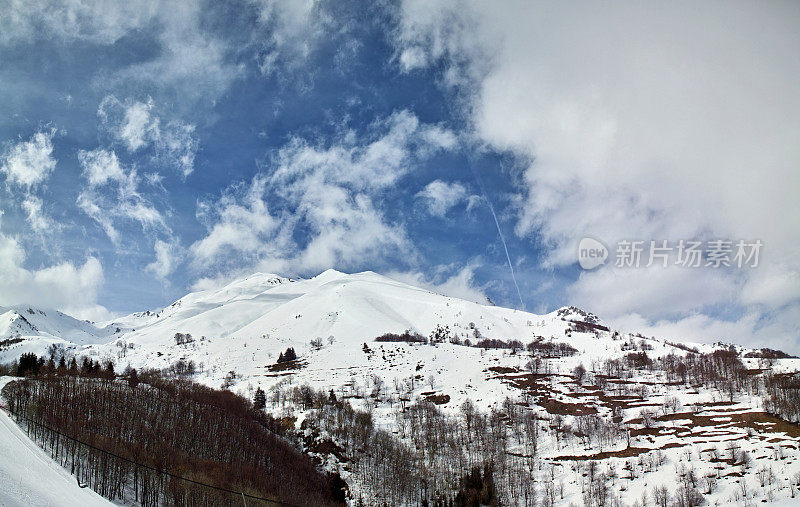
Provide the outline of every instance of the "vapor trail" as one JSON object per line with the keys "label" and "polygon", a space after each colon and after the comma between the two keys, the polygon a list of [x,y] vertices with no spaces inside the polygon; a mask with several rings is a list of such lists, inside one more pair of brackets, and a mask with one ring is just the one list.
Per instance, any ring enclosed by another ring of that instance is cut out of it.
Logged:
{"label": "vapor trail", "polygon": [[525,310],[525,305],[516,278],[514,269],[510,257],[509,251],[497,217],[495,211],[491,202],[488,198],[486,191],[481,178],[475,169],[470,156],[469,158],[470,167],[475,177],[481,191],[482,197],[488,206],[492,215],[502,244],[504,248],[505,253],[512,280],[516,289],[522,310]]}

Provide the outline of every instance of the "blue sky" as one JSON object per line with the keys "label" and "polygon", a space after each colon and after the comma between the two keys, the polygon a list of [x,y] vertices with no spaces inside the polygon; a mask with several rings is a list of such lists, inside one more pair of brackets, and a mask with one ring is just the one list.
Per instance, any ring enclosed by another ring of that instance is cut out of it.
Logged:
{"label": "blue sky", "polygon": [[[450,294],[543,313],[574,302],[622,326],[683,339],[735,341],[798,350],[800,294],[797,149],[800,68],[796,5],[710,4],[689,13],[686,5],[609,9],[510,2],[501,10],[473,1],[337,2],[184,2],[132,1],[125,4],[65,1],[12,3],[0,15],[0,268],[0,304],[35,303],[92,318],[162,306],[193,289],[211,287],[256,270],[307,277],[330,267],[350,272],[369,269]],[[577,242],[588,235],[612,247],[620,240],[762,239],[765,246],[758,269],[616,269],[613,263],[585,272],[576,263]]]}

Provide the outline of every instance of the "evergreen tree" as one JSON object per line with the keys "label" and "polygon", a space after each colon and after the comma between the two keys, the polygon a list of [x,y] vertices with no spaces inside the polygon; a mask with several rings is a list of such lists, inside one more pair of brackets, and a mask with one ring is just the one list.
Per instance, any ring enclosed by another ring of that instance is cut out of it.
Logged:
{"label": "evergreen tree", "polygon": [[266,399],[265,392],[259,386],[255,393],[254,400],[253,404],[255,409],[260,410],[264,409],[266,405]]}
{"label": "evergreen tree", "polygon": [[103,376],[108,379],[113,379],[115,376],[114,364],[112,360],[108,360],[105,365],[104,371],[103,372]]}
{"label": "evergreen tree", "polygon": [[134,367],[130,372],[129,372],[127,380],[128,384],[131,389],[136,389],[139,383],[139,379],[137,371]]}
{"label": "evergreen tree", "polygon": [[36,375],[39,371],[40,365],[36,354],[32,353],[25,353],[20,356],[17,368],[17,376]]}
{"label": "evergreen tree", "polygon": [[84,356],[82,359],[81,366],[81,373],[85,375],[91,374],[93,366],[93,362],[88,356]]}
{"label": "evergreen tree", "polygon": [[290,362],[296,360],[297,356],[293,348],[289,347],[284,353],[280,354],[277,362],[279,363]]}

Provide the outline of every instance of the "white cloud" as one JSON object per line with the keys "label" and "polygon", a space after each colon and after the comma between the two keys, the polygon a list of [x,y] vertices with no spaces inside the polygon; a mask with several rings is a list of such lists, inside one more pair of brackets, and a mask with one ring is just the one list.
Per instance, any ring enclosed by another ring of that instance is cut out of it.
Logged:
{"label": "white cloud", "polygon": [[[791,212],[800,197],[800,154],[795,137],[800,128],[800,95],[793,84],[800,81],[798,10],[785,4],[723,3],[719,2],[646,5],[551,4],[544,2],[519,2],[500,10],[485,2],[426,1],[410,0],[401,4],[396,42],[398,54],[422,49],[426,65],[444,62],[443,83],[460,86],[478,140],[499,151],[509,150],[528,162],[521,174],[517,234],[540,238],[549,251],[545,262],[554,266],[574,264],[577,241],[588,234],[613,244],[622,239],[673,240],[698,238],[762,239],[765,245],[761,267],[748,271],[686,274],[668,270],[641,270],[631,274],[605,270],[585,274],[567,291],[570,296],[592,306],[606,306],[611,313],[639,310],[646,319],[658,319],[666,309],[685,315],[712,304],[767,316],[769,311],[787,312],[800,301],[800,214]],[[799,327],[773,328],[794,339]],[[715,295],[710,287],[726,292]]]}
{"label": "white cloud", "polygon": [[103,282],[103,271],[99,260],[92,256],[87,257],[83,265],[77,265],[67,262],[63,262],[36,270],[30,270],[24,267],[26,255],[22,246],[16,238],[0,232],[0,305],[30,304],[46,308],[56,308],[72,312],[90,311],[96,313],[100,308],[96,302],[98,292]]}
{"label": "white cloud", "polygon": [[630,313],[636,313],[656,319],[678,315],[687,312],[697,312],[708,306],[733,303],[742,286],[742,281],[720,270],[673,266],[666,269],[657,264],[647,268],[618,268],[606,267],[590,272],[582,272],[578,280],[566,289],[569,302],[605,317],[613,318]]}
{"label": "white cloud", "polygon": [[261,47],[258,62],[261,72],[265,75],[275,74],[281,67],[298,68],[305,62],[318,43],[320,38],[325,32],[325,28],[331,21],[322,8],[323,2],[315,0],[253,0],[252,3],[258,8],[259,22],[265,31],[260,41]]}
{"label": "white cloud", "polygon": [[27,214],[26,219],[28,223],[35,232],[42,234],[55,231],[60,228],[60,225],[54,222],[45,212],[43,208],[43,202],[41,198],[33,195],[26,195],[22,203],[23,208]]}
{"label": "white cloud", "polygon": [[[227,264],[234,258],[239,265],[249,265],[261,270],[277,272],[311,272],[330,267],[344,268],[390,258],[406,263],[414,262],[416,254],[402,224],[389,221],[378,204],[382,192],[411,170],[414,161],[453,146],[450,133],[441,127],[423,124],[411,113],[402,111],[374,123],[363,139],[348,131],[327,147],[297,138],[290,140],[267,164],[272,170],[271,176],[256,176],[249,187],[236,186],[215,203],[201,203],[198,215],[207,225],[208,235],[191,246],[194,265],[202,269]],[[267,191],[280,207],[268,210],[266,202]]]}
{"label": "white cloud", "polygon": [[[152,138],[158,137],[159,123],[158,118],[153,118],[151,112],[154,104],[152,98],[148,98],[147,102],[131,102],[126,106],[121,103],[113,96],[106,96],[99,106],[98,113],[104,124],[112,123],[111,127],[115,136],[126,144],[128,150],[133,152],[149,144]],[[115,114],[122,113],[120,118],[114,118]]]}
{"label": "white cloud", "polygon": [[412,46],[405,49],[401,52],[399,59],[401,66],[406,72],[423,67],[427,64],[426,56],[423,50],[417,46]]}
{"label": "white cloud", "polygon": [[424,189],[417,193],[417,197],[423,199],[429,212],[435,216],[444,217],[450,209],[462,202],[467,201],[470,197],[465,186],[458,182],[449,183],[439,180],[434,180],[425,187]]}
{"label": "white cloud", "polygon": [[52,156],[53,150],[52,139],[55,134],[55,129],[47,132],[43,131],[36,132],[28,141],[21,141],[8,147],[2,155],[2,164],[0,170],[6,177],[6,182],[29,188],[35,186],[44,181],[55,168],[57,160]]}
{"label": "white cloud", "polygon": [[164,165],[174,168],[185,177],[193,172],[198,143],[194,134],[196,126],[175,119],[164,123],[160,116],[156,114],[154,101],[150,97],[144,102],[132,100],[121,101],[111,94],[103,99],[98,109],[98,115],[104,130],[108,132],[115,141],[120,142],[130,153],[153,146],[153,159]]}
{"label": "white cloud", "polygon": [[237,252],[252,260],[254,255],[276,250],[277,244],[270,245],[280,222],[270,214],[264,195],[267,182],[265,177],[259,175],[254,178],[249,188],[244,192],[241,184],[229,189],[218,202],[201,202],[198,207],[198,219],[208,224],[208,234],[190,247],[195,265],[201,268],[207,267],[220,258],[231,257],[231,252]]}
{"label": "white cloud", "polygon": [[167,91],[176,91],[183,108],[189,112],[196,104],[216,101],[232,84],[244,74],[244,66],[229,62],[228,55],[233,48],[204,28],[202,17],[204,6],[200,1],[161,2],[157,16],[157,40],[161,48],[160,54],[151,60],[133,64],[108,77],[102,76],[103,84],[123,85],[131,82],[150,84]]}
{"label": "white cloud", "polygon": [[718,319],[697,313],[678,319],[664,319],[654,321],[635,313],[621,316],[609,320],[611,325],[623,332],[640,332],[646,336],[655,336],[663,339],[701,343],[714,343],[718,342],[739,344],[755,348],[767,347],[796,354],[800,347],[800,339],[796,332],[797,323],[800,318],[800,305],[794,304],[775,314],[763,314],[758,311],[747,312],[737,319],[731,320]]}
{"label": "white cloud", "polygon": [[103,185],[110,181],[117,182],[122,181],[125,176],[115,152],[103,149],[97,149],[92,151],[86,151],[82,150],[78,152],[78,158],[83,170],[83,175],[88,181],[89,185],[93,187]]}
{"label": "white cloud", "polygon": [[158,278],[163,280],[173,273],[180,262],[183,255],[183,251],[178,243],[174,241],[170,242],[166,242],[161,240],[156,240],[154,247],[156,257],[154,261],[146,266],[146,271],[150,272]]}
{"label": "white cloud", "polygon": [[196,126],[178,121],[171,121],[162,129],[160,137],[156,140],[156,152],[158,159],[177,170],[185,177],[194,172],[194,162],[198,144],[194,135],[195,127]]}
{"label": "white cloud", "polygon": [[104,44],[112,44],[130,31],[139,28],[151,20],[157,12],[158,0],[134,0],[123,3],[105,0],[12,0],[0,10],[0,43],[32,41],[38,38],[55,38],[68,41],[83,40]]}
{"label": "white cloud", "polygon": [[429,277],[422,273],[416,271],[404,272],[394,271],[386,273],[388,277],[407,284],[427,289],[435,293],[487,305],[487,297],[484,292],[484,288],[476,284],[474,277],[475,271],[479,266],[477,262],[471,262],[448,277],[448,273],[452,272],[452,266],[441,266],[436,270],[433,277]]}
{"label": "white cloud", "polygon": [[161,51],[150,60],[134,63],[110,75],[105,74],[94,77],[100,89],[115,85],[128,86],[132,83],[149,83],[165,90],[182,90],[179,96],[187,110],[201,101],[215,100],[228,89],[231,83],[242,75],[243,67],[227,62],[227,55],[230,48],[212,32],[206,29],[201,18],[205,4],[198,0],[189,0],[178,2],[163,2],[159,0],[134,0],[122,3],[111,0],[12,0],[0,10],[0,44],[34,43],[38,40],[47,39],[68,43],[80,41],[101,45],[112,45],[130,33],[152,34]]}
{"label": "white cloud", "polygon": [[145,231],[161,231],[171,236],[171,232],[162,214],[149,199],[138,190],[140,179],[135,169],[126,170],[118,161],[115,152],[99,148],[92,151],[79,151],[78,157],[83,169],[83,174],[90,185],[80,192],[77,199],[78,206],[101,226],[113,243],[119,244],[120,236],[116,223],[120,220],[132,220],[138,222]]}

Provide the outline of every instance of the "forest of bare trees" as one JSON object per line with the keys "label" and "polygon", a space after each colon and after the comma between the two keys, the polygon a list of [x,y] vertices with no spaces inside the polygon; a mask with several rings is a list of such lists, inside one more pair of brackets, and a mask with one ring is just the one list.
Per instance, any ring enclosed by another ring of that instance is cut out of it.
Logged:
{"label": "forest of bare trees", "polygon": [[795,423],[800,423],[800,374],[793,373],[769,375],[765,383],[765,388],[766,392],[764,400],[764,407],[767,412],[777,416],[787,421]]}
{"label": "forest of bare trees", "polygon": [[[132,500],[144,505],[202,503],[228,504],[233,490],[249,495],[247,504],[258,504],[258,498],[322,505],[344,501],[346,487],[338,474],[322,474],[308,455],[332,455],[356,478],[351,493],[355,503],[395,505],[553,505],[564,497],[563,471],[578,479],[584,505],[610,505],[619,480],[656,472],[665,460],[660,450],[630,457],[621,467],[609,461],[571,456],[569,450],[578,447],[592,453],[631,448],[632,427],[648,429],[681,409],[677,397],[665,396],[662,406],[625,417],[617,405],[609,412],[570,413],[547,396],[523,390],[520,400],[508,399],[488,411],[480,411],[469,400],[447,413],[427,399],[413,399],[413,388],[396,381],[394,392],[377,375],[370,383],[325,391],[283,382],[266,393],[258,388],[253,403],[228,391],[213,390],[176,377],[175,371],[137,373],[134,369],[117,378],[112,368],[89,360],[49,361],[30,355],[14,365],[13,372],[31,377],[7,385],[3,392],[20,423],[76,477],[109,498]],[[634,344],[625,356],[575,367],[567,378],[578,389],[602,390],[619,399],[646,399],[646,386],[614,381],[646,374],[660,378],[664,385],[705,386],[732,398],[739,394],[763,397],[765,410],[790,422],[798,420],[800,382],[795,374],[772,375],[763,369],[748,369],[733,350],[648,357],[648,348]],[[680,470],[672,488],[659,485],[645,492],[644,505],[698,505],[714,488],[715,477],[699,477],[689,468]],[[569,353],[569,348],[528,346],[531,361]],[[749,465],[747,453],[733,450],[729,461],[746,469]],[[388,407],[392,424],[374,422],[375,408]],[[553,446],[563,457],[542,459],[542,445]],[[540,382],[551,374],[526,374]],[[296,428],[294,415],[303,412],[303,422]],[[355,409],[347,398],[361,400]],[[539,404],[545,412],[530,409]]]}
{"label": "forest of bare trees", "polygon": [[51,373],[9,383],[2,391],[11,412],[34,439],[50,451],[54,457],[83,483],[110,499],[133,501],[143,505],[227,505],[241,500],[242,494],[249,495],[248,505],[270,505],[284,500],[296,505],[328,505],[341,503],[345,498],[341,479],[318,472],[314,462],[273,432],[279,426],[268,415],[253,409],[249,401],[230,392],[215,390],[189,382],[167,379],[151,374],[138,374],[135,383],[96,377],[60,375]]}

